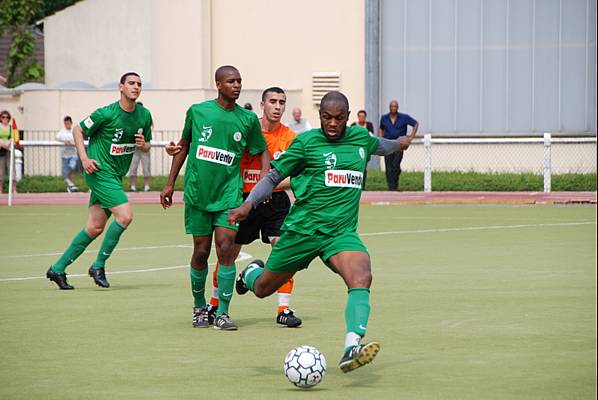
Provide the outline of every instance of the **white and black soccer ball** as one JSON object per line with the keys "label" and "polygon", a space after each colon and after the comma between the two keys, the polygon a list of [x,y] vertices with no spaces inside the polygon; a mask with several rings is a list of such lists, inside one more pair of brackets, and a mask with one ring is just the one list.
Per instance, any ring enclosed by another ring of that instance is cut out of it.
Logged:
{"label": "white and black soccer ball", "polygon": [[285,357],[283,366],[285,375],[289,381],[299,388],[310,388],[320,383],[324,377],[326,372],[326,361],[324,355],[314,347],[310,346],[300,346],[291,350]]}

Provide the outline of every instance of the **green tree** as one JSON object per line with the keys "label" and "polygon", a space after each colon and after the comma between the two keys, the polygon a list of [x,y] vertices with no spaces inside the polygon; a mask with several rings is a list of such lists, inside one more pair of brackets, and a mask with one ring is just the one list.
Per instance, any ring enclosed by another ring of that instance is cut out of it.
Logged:
{"label": "green tree", "polygon": [[29,25],[32,19],[43,7],[43,0],[0,0],[0,35],[7,31],[12,38],[8,53],[5,69],[9,86],[13,87],[25,82],[39,80],[43,77],[44,72],[42,66],[33,59],[34,47],[35,41]]}

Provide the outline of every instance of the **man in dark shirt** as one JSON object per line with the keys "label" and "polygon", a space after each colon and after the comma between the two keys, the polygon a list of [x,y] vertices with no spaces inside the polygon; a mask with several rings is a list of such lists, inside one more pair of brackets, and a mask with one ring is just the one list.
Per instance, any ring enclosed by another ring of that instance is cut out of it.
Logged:
{"label": "man in dark shirt", "polygon": [[[378,131],[378,136],[388,139],[395,139],[401,136],[407,136],[407,125],[412,127],[409,137],[410,141],[415,137],[419,125],[417,121],[407,114],[399,113],[399,102],[396,100],[392,100],[389,105],[389,113],[382,116],[380,122],[380,127]],[[389,190],[394,191],[398,190],[401,169],[400,167],[403,155],[403,151],[401,151],[385,156],[386,177]]]}

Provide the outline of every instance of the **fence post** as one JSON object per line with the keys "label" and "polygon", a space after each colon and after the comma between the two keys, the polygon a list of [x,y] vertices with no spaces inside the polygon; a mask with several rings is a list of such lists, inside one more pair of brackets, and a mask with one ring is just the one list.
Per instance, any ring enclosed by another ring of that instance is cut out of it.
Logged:
{"label": "fence post", "polygon": [[9,171],[8,194],[8,207],[12,206],[13,184],[13,180],[15,179],[14,172],[15,150],[15,143],[12,139],[10,142]]}
{"label": "fence post", "polygon": [[425,134],[424,137],[424,192],[432,192],[432,159],[431,161],[432,153],[432,149],[431,134]]}
{"label": "fence post", "polygon": [[544,192],[551,192],[551,133],[544,133],[544,151],[543,172],[544,188]]}

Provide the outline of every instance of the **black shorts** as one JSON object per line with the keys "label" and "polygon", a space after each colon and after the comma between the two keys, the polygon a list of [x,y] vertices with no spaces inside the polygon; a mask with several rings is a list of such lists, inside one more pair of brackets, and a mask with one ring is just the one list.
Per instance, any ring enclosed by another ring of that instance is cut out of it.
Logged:
{"label": "black shorts", "polygon": [[[238,229],[235,242],[238,244],[248,244],[259,238],[261,232],[261,238],[263,243],[270,243],[269,237],[279,237],[281,233],[280,229],[290,209],[290,200],[285,191],[280,192],[274,192],[270,201],[259,204],[250,214],[248,218],[240,223]],[[248,194],[244,194],[244,200]]]}

